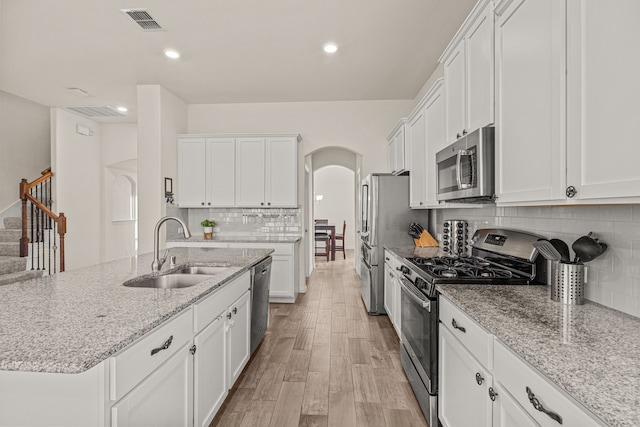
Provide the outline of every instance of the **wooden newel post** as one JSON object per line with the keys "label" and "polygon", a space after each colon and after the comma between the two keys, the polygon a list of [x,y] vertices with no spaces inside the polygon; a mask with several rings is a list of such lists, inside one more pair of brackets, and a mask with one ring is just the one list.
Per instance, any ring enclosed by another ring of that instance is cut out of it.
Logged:
{"label": "wooden newel post", "polygon": [[28,256],[28,248],[29,240],[27,236],[28,223],[27,216],[27,197],[26,197],[28,185],[28,181],[23,178],[20,183],[20,198],[22,202],[22,221],[21,225],[22,231],[20,242],[20,257],[24,257]]}
{"label": "wooden newel post", "polygon": [[66,232],[66,218],[63,212],[60,212],[59,216],[57,220],[57,225],[59,237],[60,248],[60,272],[65,272],[65,259],[64,240]]}

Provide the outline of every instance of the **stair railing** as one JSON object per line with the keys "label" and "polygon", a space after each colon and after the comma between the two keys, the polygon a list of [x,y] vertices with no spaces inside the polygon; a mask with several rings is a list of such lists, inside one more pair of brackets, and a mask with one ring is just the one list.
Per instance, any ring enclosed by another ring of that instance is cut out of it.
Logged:
{"label": "stair railing", "polygon": [[[40,177],[32,182],[22,179],[20,185],[20,198],[22,202],[22,233],[20,241],[20,257],[29,257],[29,243],[32,243],[31,252],[31,270],[46,270],[51,274],[65,271],[65,257],[64,242],[66,231],[66,218],[64,213],[55,214],[52,210],[52,187],[51,182],[53,175],[50,168],[43,170]],[[58,236],[59,248],[56,243],[56,232]]]}

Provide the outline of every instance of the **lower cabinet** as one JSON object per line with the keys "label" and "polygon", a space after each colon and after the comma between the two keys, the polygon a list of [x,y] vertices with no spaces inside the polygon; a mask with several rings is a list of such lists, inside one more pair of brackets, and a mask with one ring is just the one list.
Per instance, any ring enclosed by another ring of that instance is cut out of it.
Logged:
{"label": "lower cabinet", "polygon": [[438,415],[443,427],[489,426],[505,427],[518,426],[573,426],[580,427],[606,425],[567,394],[533,368],[501,342],[441,295],[440,299],[439,352],[439,387]]}
{"label": "lower cabinet", "polygon": [[192,385],[193,377],[193,357],[189,350],[192,345],[188,344],[177,350],[175,354],[111,408],[111,426],[190,426],[193,419],[193,389]]}
{"label": "lower cabinet", "polygon": [[235,383],[250,357],[250,326],[251,328],[250,292],[248,291],[229,307],[226,315],[227,321],[227,346],[228,350],[227,355],[228,363],[228,382],[230,386]]}
{"label": "lower cabinet", "polygon": [[440,380],[439,387],[439,419],[444,427],[467,426],[492,426],[492,410],[491,401],[488,394],[489,389],[493,382],[492,376],[486,368],[482,366],[449,330],[440,324],[439,353],[440,368],[439,376]]}
{"label": "lower cabinet", "polygon": [[197,349],[194,360],[194,388],[195,392],[194,399],[194,427],[207,427],[224,400],[230,387],[227,378],[228,367],[225,313],[222,313],[202,331],[195,336],[194,343]]}
{"label": "lower cabinet", "polygon": [[401,287],[398,276],[398,272],[400,268],[401,262],[389,251],[385,250],[384,279],[384,304],[385,310],[398,336],[401,337],[401,331],[400,327],[401,323]]}

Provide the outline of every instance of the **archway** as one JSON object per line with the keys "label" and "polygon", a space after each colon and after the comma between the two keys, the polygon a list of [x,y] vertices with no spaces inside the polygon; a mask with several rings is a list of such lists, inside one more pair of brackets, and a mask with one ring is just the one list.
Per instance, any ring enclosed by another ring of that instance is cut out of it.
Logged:
{"label": "archway", "polygon": [[[305,156],[305,214],[304,223],[307,234],[305,249],[305,273],[308,278],[313,270],[315,259],[314,254],[313,221],[317,204],[324,203],[321,212],[335,212],[335,218],[328,218],[337,225],[342,225],[343,220],[347,222],[345,244],[348,249],[359,251],[359,236],[357,232],[359,228],[359,214],[360,210],[359,199],[361,175],[362,155],[344,147],[332,146],[322,148],[314,151]],[[315,179],[321,179],[322,192],[326,193],[327,199],[317,203],[314,197],[318,194]],[[351,205],[346,209],[339,208],[333,209],[329,208],[328,203],[345,203],[346,198]],[[344,188],[351,188],[350,197],[344,193]],[[356,270],[360,262],[354,262]],[[340,176],[331,176],[332,171]]]}

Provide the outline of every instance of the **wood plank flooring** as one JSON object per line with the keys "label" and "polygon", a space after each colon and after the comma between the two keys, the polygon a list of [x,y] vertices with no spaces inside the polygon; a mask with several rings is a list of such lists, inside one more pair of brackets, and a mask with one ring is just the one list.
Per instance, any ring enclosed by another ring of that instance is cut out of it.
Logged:
{"label": "wood plank flooring", "polygon": [[389,427],[428,426],[424,418],[402,368],[399,357],[399,340],[387,316],[368,316],[360,295],[360,281],[353,267],[353,251],[347,251],[347,259],[329,262],[316,258],[317,266],[309,280],[307,293],[299,295],[295,304],[270,304],[270,324],[262,344],[256,352],[227,398],[210,427],[293,427],[297,426],[314,427]]}

